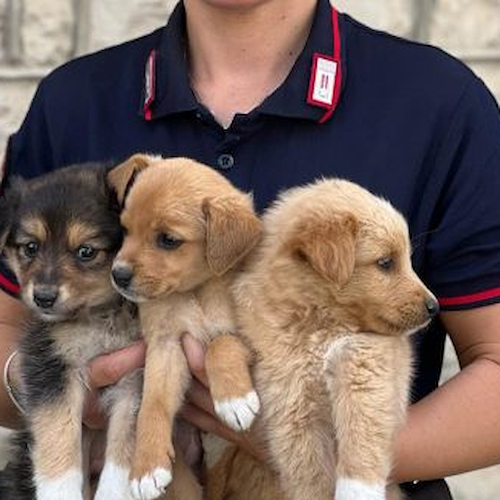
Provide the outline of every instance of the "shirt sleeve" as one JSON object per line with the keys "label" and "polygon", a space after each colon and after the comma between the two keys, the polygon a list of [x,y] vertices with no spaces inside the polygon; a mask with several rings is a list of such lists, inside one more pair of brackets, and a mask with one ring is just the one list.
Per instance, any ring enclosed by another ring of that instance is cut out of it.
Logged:
{"label": "shirt sleeve", "polygon": [[500,302],[500,113],[495,99],[479,79],[474,78],[458,103],[445,138],[436,159],[435,169],[445,172],[442,190],[433,217],[432,229],[427,248],[427,281],[438,297],[443,310],[456,310],[473,308]]}
{"label": "shirt sleeve", "polygon": [[[0,193],[9,186],[10,179],[14,176],[20,176],[24,178],[32,178],[54,169],[51,142],[46,110],[43,81],[39,86],[21,128],[9,138],[3,163],[0,189]],[[19,293],[19,287],[12,272],[11,273],[4,259],[0,253],[0,289],[15,296]]]}

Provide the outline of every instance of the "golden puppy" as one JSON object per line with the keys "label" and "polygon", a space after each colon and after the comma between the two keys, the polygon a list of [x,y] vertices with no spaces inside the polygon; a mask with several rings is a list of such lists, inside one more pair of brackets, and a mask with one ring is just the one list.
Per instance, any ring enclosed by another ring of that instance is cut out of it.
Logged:
{"label": "golden puppy", "polygon": [[143,397],[138,419],[136,451],[132,472],[132,490],[137,499],[152,499],[160,495],[172,479],[172,466],[175,455],[172,439],[173,422],[190,380],[190,375],[180,342],[181,334],[188,332],[208,345],[206,365],[211,392],[219,417],[234,429],[242,431],[250,426],[260,406],[257,394],[253,389],[248,367],[249,357],[247,350],[235,337],[235,317],[229,290],[238,266],[260,237],[261,225],[253,210],[251,197],[234,188],[225,178],[210,168],[188,159],[165,159],[137,154],[110,173],[109,178],[124,206],[120,220],[126,232],[123,245],[114,262],[112,274],[115,286],[123,296],[139,304],[140,321],[147,348]]}
{"label": "golden puppy", "polygon": [[[263,240],[234,286],[241,332],[256,352],[254,382],[263,406],[257,423],[266,440],[283,497],[292,500],[378,500],[400,497],[395,488],[386,492],[395,434],[405,418],[411,371],[410,334],[426,326],[438,310],[437,301],[411,268],[408,229],[403,217],[388,203],[355,184],[341,180],[324,180],[312,185],[287,191],[265,215]],[[230,447],[212,472],[212,476],[231,463],[225,495],[218,498],[245,500],[260,498],[279,498],[276,493],[268,494],[276,487],[271,472],[260,470],[255,462]],[[246,480],[234,478],[244,469]],[[254,484],[252,492],[245,486],[250,482]]]}

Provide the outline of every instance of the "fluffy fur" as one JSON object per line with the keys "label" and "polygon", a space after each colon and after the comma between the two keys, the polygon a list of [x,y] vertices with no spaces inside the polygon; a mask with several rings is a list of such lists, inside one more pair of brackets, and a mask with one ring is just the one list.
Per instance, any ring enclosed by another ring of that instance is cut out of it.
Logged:
{"label": "fluffy fur", "polygon": [[410,245],[407,226],[402,216],[387,202],[371,194],[359,186],[343,180],[324,180],[311,185],[286,191],[264,217],[264,237],[235,286],[241,332],[256,353],[254,380],[263,408],[256,422],[266,441],[276,475],[270,470],[265,470],[242,452],[231,446],[220,452],[221,457],[211,469],[209,477],[209,500],[248,500],[258,498],[298,500],[374,500],[400,497],[395,488],[386,489],[392,463],[392,448],[396,433],[405,418],[411,371],[411,352],[408,335],[427,325],[438,309],[436,300],[411,268]]}
{"label": "fluffy fur", "polygon": [[[90,498],[90,487],[87,472],[87,446],[89,433],[81,424],[84,398],[87,390],[87,362],[95,356],[124,347],[138,338],[138,328],[134,306],[127,305],[111,285],[110,274],[112,262],[122,240],[118,206],[114,193],[107,187],[105,166],[89,165],[69,167],[29,181],[15,180],[0,202],[0,246],[21,287],[21,296],[31,313],[31,318],[25,327],[20,345],[21,361],[22,402],[26,412],[27,433],[18,436],[7,477],[5,498],[11,500],[60,500]],[[106,448],[106,470],[129,470],[141,383],[139,374],[127,376],[115,386],[102,391],[101,401],[109,416],[108,438]],[[103,480],[98,486],[95,498],[99,500],[130,499],[127,473],[112,484]]]}
{"label": "fluffy fur", "polygon": [[[260,237],[261,225],[253,211],[251,198],[235,188],[223,177],[212,169],[189,159],[165,159],[143,155],[136,155],[110,173],[109,178],[123,204],[121,222],[126,231],[125,240],[114,262],[112,274],[116,288],[126,298],[138,303],[142,332],[147,344],[144,389],[138,421],[136,450],[132,472],[132,488],[137,499],[151,499],[160,495],[170,483],[175,455],[171,437],[174,419],[191,379],[180,342],[181,335],[188,332],[208,346],[206,366],[211,392],[219,417],[236,430],[243,431],[250,426],[260,405],[250,377],[248,351],[235,335],[235,317],[229,290],[238,267]],[[193,498],[183,489],[181,499],[200,498],[201,490]]]}

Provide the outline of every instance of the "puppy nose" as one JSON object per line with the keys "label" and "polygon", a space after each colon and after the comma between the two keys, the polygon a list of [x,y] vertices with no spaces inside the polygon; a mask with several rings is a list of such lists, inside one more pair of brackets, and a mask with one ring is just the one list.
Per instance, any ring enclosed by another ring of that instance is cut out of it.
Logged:
{"label": "puppy nose", "polygon": [[426,301],[426,306],[429,316],[432,317],[436,316],[439,312],[440,308],[438,301],[434,298],[428,298]]}
{"label": "puppy nose", "polygon": [[40,287],[34,291],[33,298],[34,301],[37,306],[43,309],[47,309],[52,307],[56,301],[58,297],[58,289],[55,287]]}
{"label": "puppy nose", "polygon": [[112,276],[114,281],[118,287],[123,288],[128,288],[132,280],[133,276],[133,271],[128,267],[117,267],[112,270]]}

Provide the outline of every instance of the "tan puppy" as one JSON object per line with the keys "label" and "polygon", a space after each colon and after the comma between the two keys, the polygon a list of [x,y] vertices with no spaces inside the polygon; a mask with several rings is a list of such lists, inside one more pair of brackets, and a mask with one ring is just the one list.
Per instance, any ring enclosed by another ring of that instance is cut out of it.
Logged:
{"label": "tan puppy", "polygon": [[188,332],[208,345],[206,365],[211,392],[219,417],[235,430],[243,431],[250,426],[260,405],[248,371],[249,356],[245,347],[232,335],[235,331],[234,310],[229,291],[236,269],[244,257],[259,240],[262,225],[253,211],[251,197],[237,190],[222,176],[210,168],[188,159],[168,159],[136,155],[110,173],[109,178],[124,206],[121,221],[126,233],[124,243],[115,260],[112,273],[115,286],[123,296],[139,304],[141,327],[147,345],[144,390],[138,421],[136,450],[132,471],[132,490],[137,499],[152,499],[160,495],[172,479],[172,466],[175,455],[172,439],[173,418],[181,405],[190,380],[190,375],[180,342],[181,335]]}
{"label": "tan puppy", "polygon": [[[284,498],[295,500],[377,500],[399,497],[399,492],[385,490],[391,469],[394,438],[404,418],[407,405],[411,370],[409,334],[426,326],[438,310],[437,301],[411,269],[408,229],[403,217],[388,203],[356,185],[342,180],[325,180],[312,185],[287,191],[264,217],[264,237],[259,249],[253,255],[246,270],[237,281],[235,288],[241,331],[257,353],[254,380],[262,405],[261,414],[257,421],[266,439]],[[269,493],[275,486],[271,472],[266,476],[256,463],[232,448],[212,471],[212,478],[226,460],[231,463],[224,499],[280,498]],[[239,470],[246,470],[246,484],[256,476],[262,478],[251,492],[234,478]]]}

